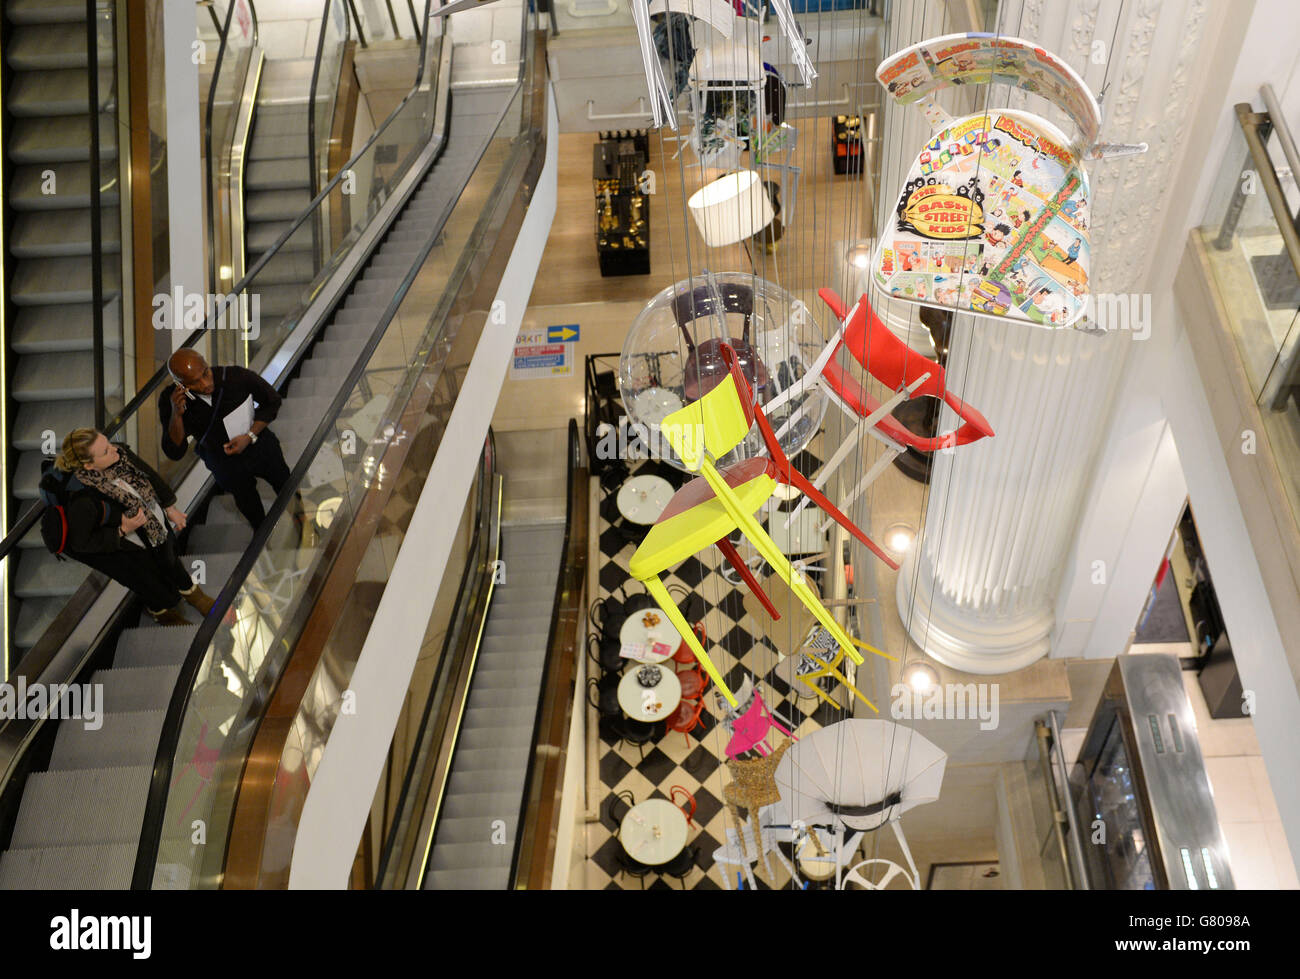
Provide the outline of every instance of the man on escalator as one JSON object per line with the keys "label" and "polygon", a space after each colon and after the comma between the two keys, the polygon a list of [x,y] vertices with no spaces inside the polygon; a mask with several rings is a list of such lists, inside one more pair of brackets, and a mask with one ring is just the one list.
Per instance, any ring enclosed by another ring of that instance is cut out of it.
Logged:
{"label": "man on escalator", "polygon": [[264,478],[278,494],[291,476],[278,439],[268,426],[275,419],[282,400],[278,392],[257,373],[238,366],[210,367],[199,353],[189,348],[176,351],[168,361],[168,369],[175,383],[162,390],[158,403],[162,427],[162,449],[169,458],[178,460],[185,455],[188,438],[194,438],[195,449],[219,485],[232,496],[239,510],[255,531],[267,517],[255,480]]}

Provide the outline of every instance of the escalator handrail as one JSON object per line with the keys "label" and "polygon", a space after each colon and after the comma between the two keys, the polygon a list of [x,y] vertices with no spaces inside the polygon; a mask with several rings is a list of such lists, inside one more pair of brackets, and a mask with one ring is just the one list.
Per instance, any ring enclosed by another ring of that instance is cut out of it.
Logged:
{"label": "escalator handrail", "polygon": [[[215,331],[229,309],[270,260],[278,254],[279,250],[344,178],[349,171],[380,137],[421,87],[427,55],[427,38],[429,33],[426,29],[421,45],[416,77],[412,87],[381,125],[368,138],[365,143],[326,185],[235,286],[220,304],[214,304],[214,309],[204,323],[188,336],[178,349],[190,348],[210,332]],[[155,393],[169,377],[165,363],[123,408],[114,421],[102,431],[111,440],[143,406],[151,401]],[[5,560],[38,521],[47,505],[39,500],[0,542],[0,561]]]}
{"label": "escalator handrail", "polygon": [[[204,116],[204,150],[207,193],[206,207],[209,233],[213,233],[216,227],[215,213],[216,203],[214,172],[215,165],[212,142],[212,121],[218,85],[221,79],[221,73],[227,51],[230,25],[239,0],[231,0],[228,6],[225,21],[220,30],[220,40],[212,78],[209,85]],[[258,21],[253,0],[247,0],[253,27],[250,42],[250,50],[258,46]],[[216,248],[212,247],[209,262],[209,271],[214,287],[217,283],[216,268]],[[123,420],[127,417],[123,411]]]}
{"label": "escalator handrail", "polygon": [[[324,54],[326,30],[330,20],[330,9],[333,4],[344,0],[324,0],[320,31],[311,80],[308,104],[307,133],[310,186],[314,193],[319,183],[319,175],[315,141],[315,111],[320,71]],[[345,8],[343,44],[350,40],[351,21]]]}
{"label": "escalator handrail", "polygon": [[[311,435],[284,485],[268,509],[264,518],[197,630],[178,674],[162,727],[148,795],[133,876],[132,889],[147,890],[152,887],[176,749],[199,670],[221,623],[298,491],[324,443],[335,430],[334,425],[356,387],[423,266],[427,250],[404,275],[370,335]],[[437,81],[449,96],[450,78]],[[428,242],[431,248],[436,235]]]}

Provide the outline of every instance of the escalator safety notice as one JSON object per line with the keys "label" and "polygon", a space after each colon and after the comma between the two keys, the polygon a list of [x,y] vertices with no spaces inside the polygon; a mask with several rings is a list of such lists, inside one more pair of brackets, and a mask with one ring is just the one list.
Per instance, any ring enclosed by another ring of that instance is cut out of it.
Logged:
{"label": "escalator safety notice", "polygon": [[517,336],[510,372],[511,378],[523,380],[573,375],[574,344],[579,334],[579,328],[576,324],[556,327],[525,327]]}

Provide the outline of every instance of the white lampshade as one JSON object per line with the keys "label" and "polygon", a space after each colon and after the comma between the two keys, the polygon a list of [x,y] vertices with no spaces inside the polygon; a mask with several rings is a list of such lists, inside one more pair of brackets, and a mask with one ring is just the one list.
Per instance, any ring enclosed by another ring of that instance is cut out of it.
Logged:
{"label": "white lampshade", "polygon": [[712,247],[735,243],[755,235],[774,219],[774,211],[756,171],[748,170],[724,176],[706,185],[688,199],[688,208],[708,245]]}

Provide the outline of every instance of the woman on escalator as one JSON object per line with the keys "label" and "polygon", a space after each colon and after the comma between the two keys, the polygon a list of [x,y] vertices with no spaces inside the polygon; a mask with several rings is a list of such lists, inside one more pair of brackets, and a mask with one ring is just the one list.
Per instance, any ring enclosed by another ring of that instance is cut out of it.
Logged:
{"label": "woman on escalator", "polygon": [[186,515],[175,506],[176,496],[164,480],[125,446],[114,444],[94,428],[75,429],[66,437],[54,465],[57,472],[46,471],[41,487],[61,503],[66,521],[65,554],[101,572],[141,596],[151,617],[160,625],[187,624],[177,607],[182,599],[206,616],[214,602],[193,581],[178,558],[175,533],[186,526]]}

